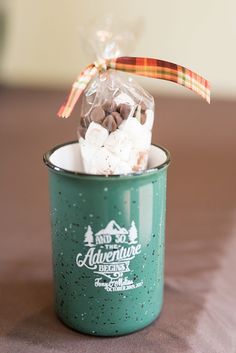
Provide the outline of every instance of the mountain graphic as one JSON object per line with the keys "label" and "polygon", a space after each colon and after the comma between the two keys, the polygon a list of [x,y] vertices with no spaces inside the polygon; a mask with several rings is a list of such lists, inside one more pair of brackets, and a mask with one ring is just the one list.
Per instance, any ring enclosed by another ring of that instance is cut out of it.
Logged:
{"label": "mountain graphic", "polygon": [[128,231],[124,228],[122,228],[113,220],[109,222],[106,227],[95,234],[96,235],[102,235],[106,234],[113,235],[122,234],[127,235],[128,233]]}

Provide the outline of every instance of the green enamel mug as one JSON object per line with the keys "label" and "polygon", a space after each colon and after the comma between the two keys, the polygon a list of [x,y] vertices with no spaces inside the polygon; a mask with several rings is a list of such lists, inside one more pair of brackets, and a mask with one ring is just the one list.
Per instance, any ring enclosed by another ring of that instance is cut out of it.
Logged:
{"label": "green enamel mug", "polygon": [[57,146],[44,155],[44,161],[49,171],[49,184],[51,204],[52,243],[56,314],[65,324],[78,331],[97,336],[116,336],[130,333],[143,328],[151,323],[159,316],[163,303],[165,223],[166,201],[166,187],[167,169],[170,162],[170,156],[168,150],[152,144],[149,155],[149,165],[146,171],[124,175],[112,175],[108,176],[87,174],[83,173],[79,142],[71,142]]}

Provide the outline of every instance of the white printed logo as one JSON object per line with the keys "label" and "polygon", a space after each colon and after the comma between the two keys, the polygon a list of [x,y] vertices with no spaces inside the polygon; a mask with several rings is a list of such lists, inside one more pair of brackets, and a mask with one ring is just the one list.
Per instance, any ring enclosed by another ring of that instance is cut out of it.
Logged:
{"label": "white printed logo", "polygon": [[91,270],[98,275],[95,281],[95,287],[102,287],[107,291],[121,291],[136,288],[142,286],[143,282],[134,283],[134,280],[128,278],[128,272],[130,272],[130,263],[141,251],[141,244],[138,243],[138,235],[136,226],[133,220],[129,229],[122,228],[112,219],[105,228],[94,234],[90,224],[87,228],[87,230],[84,236],[84,244],[88,249],[85,255],[78,253],[76,257],[76,263],[79,268],[84,266]]}

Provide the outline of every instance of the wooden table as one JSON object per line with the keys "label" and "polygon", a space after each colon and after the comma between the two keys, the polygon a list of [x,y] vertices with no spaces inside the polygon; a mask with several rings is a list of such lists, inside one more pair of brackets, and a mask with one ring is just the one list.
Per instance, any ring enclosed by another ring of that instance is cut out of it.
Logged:
{"label": "wooden table", "polygon": [[42,162],[42,153],[56,144],[75,139],[78,119],[75,113],[70,120],[56,119],[55,114],[67,92],[41,90],[1,88],[0,92],[1,196],[0,315],[0,352],[5,353],[65,352],[70,353],[114,352],[157,353],[193,352],[200,353],[235,353],[236,349],[236,253],[236,157],[236,101],[214,101],[209,105],[200,100],[160,97],[156,99],[156,117],[153,141],[168,148],[172,155],[172,163],[169,169],[167,209],[166,244],[165,298],[163,311],[160,318],[146,329],[128,336],[107,339],[92,337],[74,332],[62,324],[54,315],[50,246],[49,207],[47,184],[47,171]]}

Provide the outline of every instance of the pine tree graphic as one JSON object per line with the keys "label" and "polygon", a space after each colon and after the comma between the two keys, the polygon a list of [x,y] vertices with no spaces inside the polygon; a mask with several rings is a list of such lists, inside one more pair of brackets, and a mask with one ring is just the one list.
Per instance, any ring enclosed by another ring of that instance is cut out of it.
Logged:
{"label": "pine tree graphic", "polygon": [[94,245],[93,242],[94,241],[93,237],[93,233],[90,225],[89,225],[86,232],[84,236],[84,243],[88,243],[84,245],[89,246],[90,246],[90,247]]}
{"label": "pine tree graphic", "polygon": [[132,221],[131,226],[129,230],[129,241],[132,245],[133,244],[137,243],[137,229],[135,225],[135,223],[136,222]]}

